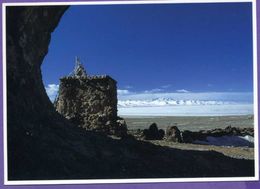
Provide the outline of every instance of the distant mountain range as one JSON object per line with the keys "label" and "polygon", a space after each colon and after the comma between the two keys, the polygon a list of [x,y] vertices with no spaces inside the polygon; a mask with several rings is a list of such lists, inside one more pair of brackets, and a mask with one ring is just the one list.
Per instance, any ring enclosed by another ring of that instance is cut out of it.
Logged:
{"label": "distant mountain range", "polygon": [[190,105],[218,105],[237,104],[234,102],[221,101],[207,100],[177,100],[170,98],[154,98],[156,99],[146,100],[119,100],[118,102],[118,106],[119,108],[128,107],[152,107],[171,106]]}

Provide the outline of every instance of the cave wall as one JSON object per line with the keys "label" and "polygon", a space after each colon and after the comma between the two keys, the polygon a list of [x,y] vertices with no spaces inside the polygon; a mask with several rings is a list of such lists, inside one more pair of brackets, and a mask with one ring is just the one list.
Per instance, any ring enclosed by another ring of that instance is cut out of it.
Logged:
{"label": "cave wall", "polygon": [[53,107],[47,96],[43,85],[41,73],[41,65],[44,58],[48,51],[48,47],[51,38],[51,34],[58,24],[61,17],[68,7],[66,6],[51,6],[47,7],[43,6],[39,7],[10,7],[12,6],[6,8],[6,27],[7,71],[7,89],[8,111],[8,123],[24,121],[33,119],[35,113],[39,118],[39,116],[43,117],[53,112]]}
{"label": "cave wall", "polygon": [[34,173],[29,173],[37,163],[33,158],[38,159],[44,163],[43,159],[45,155],[41,155],[42,146],[38,144],[44,137],[48,136],[47,132],[48,126],[52,126],[50,120],[54,121],[58,119],[65,123],[56,112],[46,93],[42,80],[41,71],[41,65],[44,58],[48,51],[48,46],[51,39],[51,34],[57,26],[61,17],[68,7],[67,6],[6,6],[6,54],[7,90],[7,116],[8,160],[8,170],[9,178],[13,178],[25,176]]}

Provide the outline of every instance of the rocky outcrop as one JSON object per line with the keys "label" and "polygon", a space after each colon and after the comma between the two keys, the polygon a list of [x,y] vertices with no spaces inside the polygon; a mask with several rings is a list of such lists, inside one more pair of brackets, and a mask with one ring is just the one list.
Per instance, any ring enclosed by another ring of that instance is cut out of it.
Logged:
{"label": "rocky outcrop", "polygon": [[194,132],[186,130],[182,132],[182,138],[183,142],[188,143],[190,143],[197,140],[206,140],[207,137],[213,137],[232,136],[244,136],[248,135],[250,136],[254,136],[254,128],[241,128],[228,126],[224,129],[218,128],[217,129],[207,130],[203,130],[196,132]]}
{"label": "rocky outcrop", "polygon": [[7,26],[7,98],[8,166],[8,180],[67,179],[94,179],[101,178],[105,179],[118,178],[142,178],[199,177],[236,176],[254,176],[254,161],[240,160],[227,157],[219,153],[213,152],[186,151],[166,148],[131,139],[115,140],[101,134],[88,131],[78,128],[56,112],[46,93],[42,82],[40,66],[48,50],[51,34],[57,25],[61,16],[68,7],[60,6],[42,7],[8,7],[6,12]]}
{"label": "rocky outcrop", "polygon": [[165,134],[164,130],[160,129],[159,130],[156,123],[152,123],[149,127],[149,129],[144,129],[143,132],[143,138],[146,140],[162,140]]}
{"label": "rocky outcrop", "polygon": [[8,110],[9,114],[8,119],[8,123],[23,121],[26,116],[30,120],[53,113],[53,106],[47,96],[42,82],[41,71],[41,64],[48,51],[48,47],[51,37],[51,33],[55,28],[64,12],[69,7],[63,6],[41,7],[27,8],[21,7],[7,7],[6,11],[7,23],[7,34],[6,38],[7,50],[7,76]]}
{"label": "rocky outcrop", "polygon": [[117,120],[115,125],[111,130],[112,134],[116,135],[117,136],[126,136],[127,134],[127,129],[128,131],[126,121],[122,118],[121,117],[117,117]]}
{"label": "rocky outcrop", "polygon": [[166,133],[166,140],[174,142],[182,142],[181,132],[180,131],[177,126],[169,126],[168,128],[167,126]]}

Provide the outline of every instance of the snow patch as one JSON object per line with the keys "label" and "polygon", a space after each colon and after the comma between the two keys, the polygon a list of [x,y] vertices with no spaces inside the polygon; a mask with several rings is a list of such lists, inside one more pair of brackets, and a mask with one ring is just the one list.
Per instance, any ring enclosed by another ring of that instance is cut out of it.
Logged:
{"label": "snow patch", "polygon": [[208,145],[223,146],[243,147],[254,147],[254,137],[250,136],[251,135],[248,135],[244,136],[228,136],[216,137],[208,136],[205,141],[197,140],[192,143],[196,144],[204,144]]}

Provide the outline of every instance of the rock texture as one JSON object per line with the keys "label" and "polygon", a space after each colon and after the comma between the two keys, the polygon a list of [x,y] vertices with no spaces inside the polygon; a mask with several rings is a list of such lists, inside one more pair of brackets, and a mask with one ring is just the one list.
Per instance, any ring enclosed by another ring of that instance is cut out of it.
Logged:
{"label": "rock texture", "polygon": [[[64,12],[68,7],[64,6],[56,7],[58,6],[46,7],[6,7],[6,21],[7,75],[7,100],[8,144],[8,163],[9,177],[13,178],[17,175],[28,175],[30,170],[34,165],[32,158],[37,158],[41,159],[40,150],[37,156],[36,147],[38,142],[44,142],[37,136],[44,134],[41,130],[47,130],[47,126],[51,129],[51,122],[56,122],[59,117],[55,112],[52,105],[47,96],[42,82],[41,71],[41,64],[48,51],[48,47],[51,37],[51,33],[55,28]],[[39,145],[39,150],[43,145]],[[55,135],[52,131],[51,135]]]}
{"label": "rock texture", "polygon": [[203,130],[196,132],[194,132],[186,130],[182,132],[182,141],[186,143],[190,143],[196,140],[206,140],[206,138],[210,136],[213,137],[232,136],[244,136],[248,135],[250,136],[254,136],[254,128],[241,128],[228,126],[224,129],[218,128],[217,129],[207,130]]}
{"label": "rock texture", "polygon": [[166,140],[174,142],[182,142],[181,132],[180,131],[177,126],[169,126],[166,130]]}
{"label": "rock texture", "polygon": [[250,176],[254,174],[254,161],[233,159],[216,152],[182,151],[154,145],[144,142],[126,138],[119,140],[115,140],[101,134],[88,131],[76,127],[56,112],[48,98],[42,83],[40,65],[48,50],[51,34],[57,25],[63,13],[68,7],[60,6],[42,7],[8,7],[6,12],[7,26],[7,101],[8,163],[8,180],[56,179],[119,178],[190,177]]}
{"label": "rock texture", "polygon": [[152,123],[149,127],[149,129],[144,129],[143,132],[143,138],[146,140],[162,140],[165,134],[164,130],[160,129],[159,130],[156,123]]}
{"label": "rock texture", "polygon": [[65,117],[70,120],[75,124],[87,129],[103,131],[107,133],[111,129],[116,125],[117,115],[117,94],[116,81],[108,76],[100,77],[88,77],[82,78],[68,77],[60,78],[59,95],[55,104],[56,109],[60,113]]}
{"label": "rock texture", "polygon": [[59,89],[57,98],[54,103],[56,110],[62,115],[76,125],[84,128],[88,130],[96,131],[108,134],[118,135],[122,136],[127,134],[127,129],[125,121],[117,116],[117,90],[116,81],[111,77],[106,75],[96,76],[91,76],[87,75],[84,66],[80,62],[78,58],[76,58],[75,66],[74,70],[69,77],[64,77],[60,79]]}

